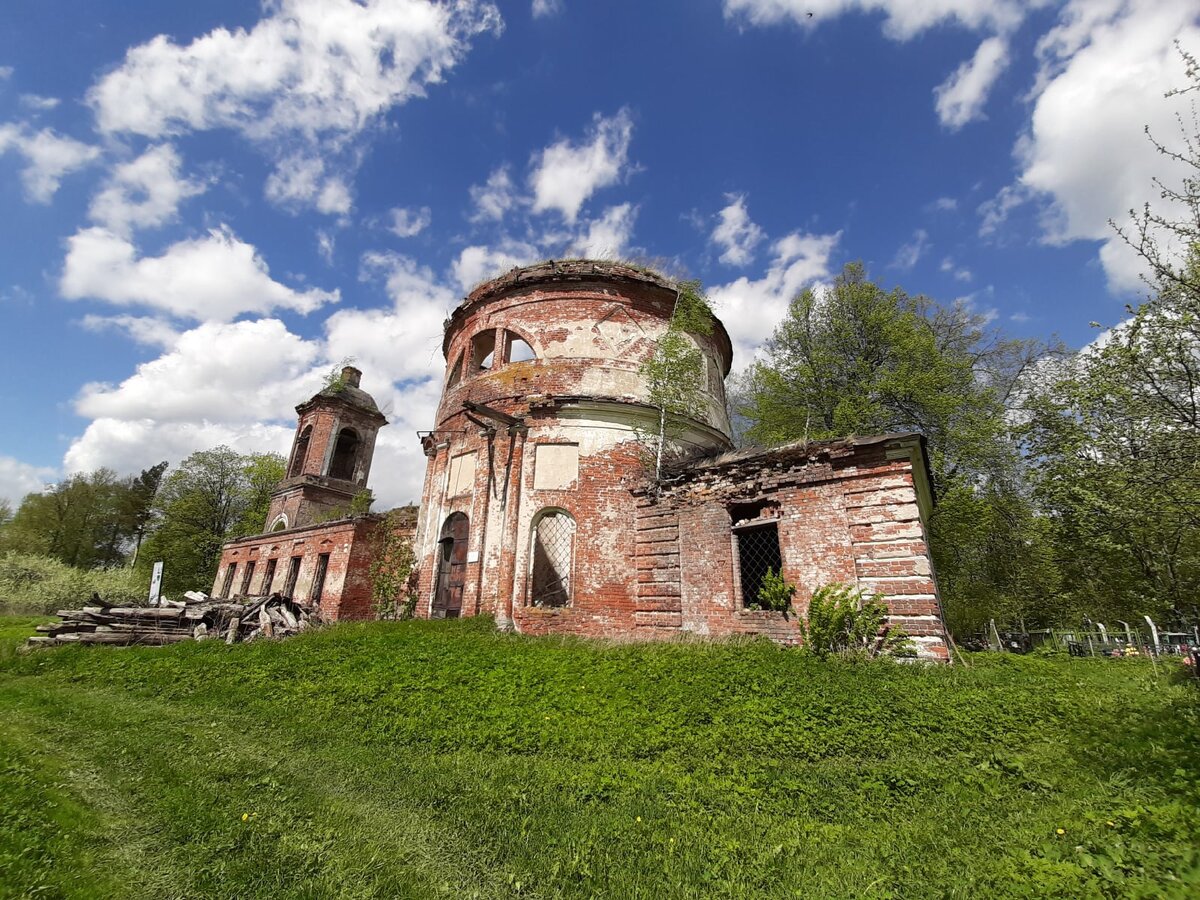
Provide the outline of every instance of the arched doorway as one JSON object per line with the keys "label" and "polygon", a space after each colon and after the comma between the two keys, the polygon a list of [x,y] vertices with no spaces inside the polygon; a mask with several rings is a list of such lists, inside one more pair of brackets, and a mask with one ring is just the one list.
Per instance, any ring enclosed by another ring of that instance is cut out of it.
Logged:
{"label": "arched doorway", "polygon": [[465,583],[469,521],[465,514],[456,512],[447,518],[441,530],[438,549],[438,568],[436,590],[431,610],[431,618],[457,618],[461,615],[463,590]]}

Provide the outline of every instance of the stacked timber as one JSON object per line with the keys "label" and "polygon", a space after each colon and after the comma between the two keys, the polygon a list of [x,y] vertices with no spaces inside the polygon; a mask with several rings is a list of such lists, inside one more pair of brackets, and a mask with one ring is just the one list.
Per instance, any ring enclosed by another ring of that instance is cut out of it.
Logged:
{"label": "stacked timber", "polygon": [[52,646],[70,643],[157,646],[189,640],[221,638],[230,644],[265,637],[286,637],[320,623],[319,611],[277,593],[266,596],[226,600],[210,598],[200,592],[187,592],[185,601],[164,601],[160,606],[120,607],[106,605],[94,595],[93,605],[57,611],[62,623],[38,626],[39,635],[28,639],[30,645]]}

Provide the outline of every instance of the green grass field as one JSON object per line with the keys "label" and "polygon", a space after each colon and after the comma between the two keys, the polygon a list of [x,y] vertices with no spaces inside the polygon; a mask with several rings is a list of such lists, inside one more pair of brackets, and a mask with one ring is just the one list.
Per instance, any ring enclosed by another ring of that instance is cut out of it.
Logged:
{"label": "green grass field", "polygon": [[765,642],[621,645],[496,634],[484,620],[343,625],[282,642],[227,647],[216,641],[154,649],[67,648],[19,654],[15,648],[38,619],[0,619],[0,895],[7,897],[599,897],[1200,897],[1200,693],[1170,669],[1143,662],[974,657],[966,668],[819,661]]}

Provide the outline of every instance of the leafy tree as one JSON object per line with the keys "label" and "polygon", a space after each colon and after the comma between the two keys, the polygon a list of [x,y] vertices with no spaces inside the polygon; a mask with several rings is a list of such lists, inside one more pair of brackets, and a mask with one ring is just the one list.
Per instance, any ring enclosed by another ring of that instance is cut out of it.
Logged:
{"label": "leafy tree", "polygon": [[[1126,320],[1053,372],[1046,386],[1034,395],[1024,433],[1036,497],[1050,515],[1065,594],[1075,610],[1097,617],[1133,618],[1143,614],[1196,619],[1200,587],[1200,134],[1189,133],[1181,116],[1182,144],[1174,149],[1151,137],[1161,154],[1183,166],[1185,174],[1178,186],[1155,180],[1165,206],[1131,213],[1131,227],[1116,229],[1144,262],[1149,296]],[[1200,65],[1180,48],[1190,85],[1167,96],[1200,92]],[[1200,121],[1194,101],[1190,121],[1195,132]]]}
{"label": "leafy tree", "polygon": [[165,561],[163,581],[164,590],[176,591],[203,588],[211,583],[222,545],[227,540],[262,531],[271,489],[284,475],[284,459],[278,454],[239,454],[227,447],[195,452],[164,479],[154,505],[154,526],[147,538],[139,558],[139,567],[148,568],[157,558]]}
{"label": "leafy tree", "polygon": [[[931,542],[948,617],[967,631],[996,613],[1019,618],[1045,608],[1055,575],[1040,551],[1040,522],[1023,487],[1017,444],[1010,438],[1010,414],[1028,396],[1023,386],[1037,363],[1051,349],[1038,343],[1009,340],[986,328],[986,321],[960,305],[945,308],[924,297],[912,297],[899,288],[887,291],[868,278],[860,264],[850,264],[824,293],[810,289],[799,294],[766,346],[764,359],[751,368],[740,404],[749,439],[769,445],[804,439],[823,439],[899,431],[918,431],[927,437],[937,505],[931,522]],[[1033,591],[1033,579],[1042,579],[1046,588]]]}
{"label": "leafy tree", "polygon": [[50,557],[77,568],[109,567],[122,564],[131,548],[135,549],[144,531],[150,505],[165,466],[165,462],[134,477],[120,479],[109,468],[75,474],[44,491],[28,494],[3,530],[0,542],[5,549]]}
{"label": "leafy tree", "polygon": [[655,478],[660,477],[663,459],[669,441],[678,435],[683,420],[693,414],[704,398],[703,389],[704,366],[703,355],[692,336],[710,336],[713,329],[713,313],[698,281],[683,281],[678,283],[675,305],[666,332],[659,340],[652,355],[643,363],[640,372],[648,387],[649,400],[659,411],[658,429],[652,436]]}
{"label": "leafy tree", "polygon": [[168,461],[163,461],[128,480],[126,493],[120,507],[122,523],[126,533],[133,542],[132,560],[135,564],[141,544],[151,520],[154,501],[168,466]]}

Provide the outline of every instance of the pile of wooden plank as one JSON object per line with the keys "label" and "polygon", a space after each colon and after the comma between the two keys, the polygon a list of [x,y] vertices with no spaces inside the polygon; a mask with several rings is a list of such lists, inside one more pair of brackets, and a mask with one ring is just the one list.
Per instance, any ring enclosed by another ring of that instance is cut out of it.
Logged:
{"label": "pile of wooden plank", "polygon": [[319,611],[278,594],[250,598],[214,599],[198,592],[187,592],[185,601],[163,601],[160,606],[120,607],[107,605],[94,595],[93,604],[79,609],[58,610],[57,614],[63,621],[57,624],[38,626],[39,635],[28,639],[30,645],[50,646],[70,643],[159,646],[182,641],[221,637],[229,644],[265,637],[284,637],[310,628],[320,623]]}

